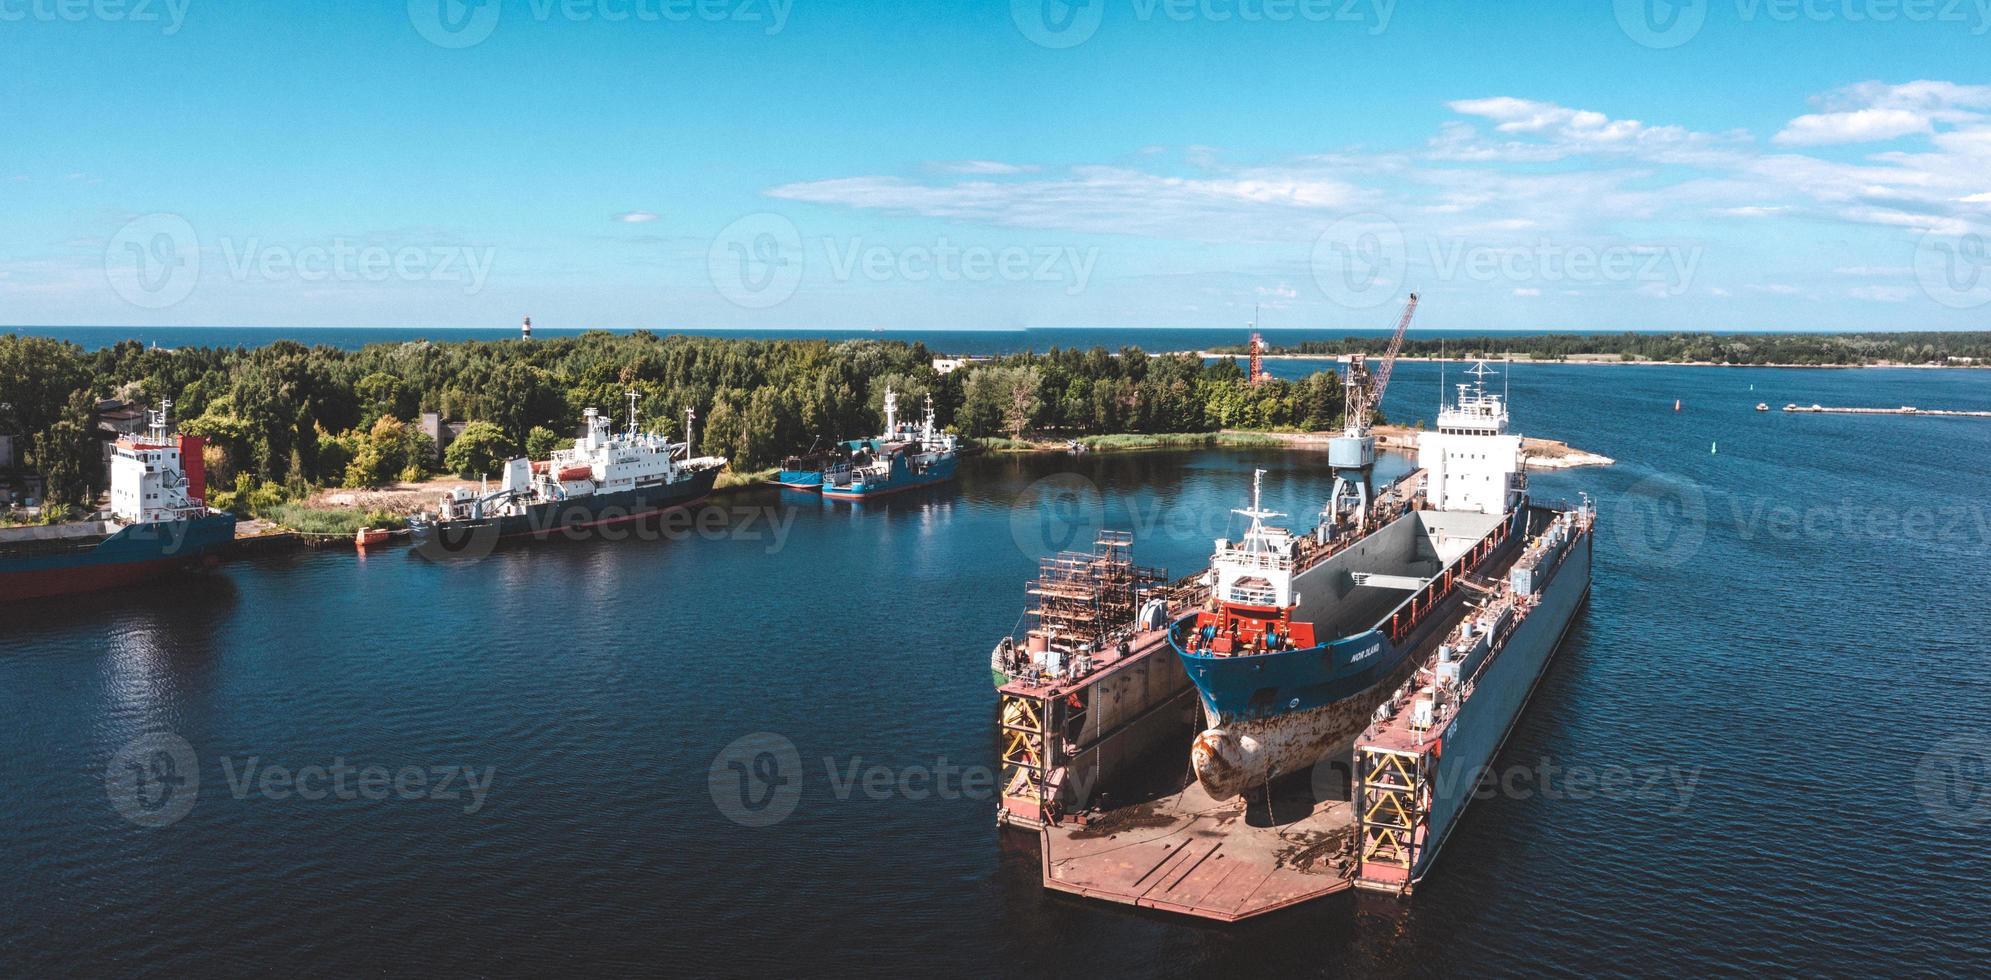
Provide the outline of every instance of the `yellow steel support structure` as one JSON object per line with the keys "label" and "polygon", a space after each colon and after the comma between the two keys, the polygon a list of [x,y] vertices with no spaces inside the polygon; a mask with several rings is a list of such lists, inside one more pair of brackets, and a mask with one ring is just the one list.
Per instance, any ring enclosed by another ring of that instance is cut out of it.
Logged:
{"label": "yellow steel support structure", "polygon": [[1000,700],[1000,721],[1001,759],[1003,776],[1002,790],[1006,797],[1023,801],[1036,812],[1035,819],[1042,820],[1046,809],[1045,782],[1049,763],[1048,718],[1047,704],[1040,698],[1024,694],[1003,693]]}
{"label": "yellow steel support structure", "polygon": [[[1415,866],[1427,818],[1433,760],[1428,752],[1413,752],[1358,745],[1355,756],[1358,778],[1358,810],[1360,830],[1360,863],[1366,867],[1358,870],[1358,877],[1400,879],[1406,882]],[[1390,874],[1361,875],[1361,871],[1375,865],[1397,870]]]}

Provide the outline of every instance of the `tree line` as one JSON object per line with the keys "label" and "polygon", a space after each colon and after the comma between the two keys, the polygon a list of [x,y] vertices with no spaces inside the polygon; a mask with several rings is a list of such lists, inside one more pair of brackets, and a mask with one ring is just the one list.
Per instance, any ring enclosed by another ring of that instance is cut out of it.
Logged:
{"label": "tree line", "polygon": [[[696,414],[699,452],[728,456],[737,470],[758,471],[816,443],[877,434],[887,387],[900,393],[901,418],[916,417],[930,395],[940,425],[974,438],[1214,431],[1221,428],[1325,428],[1338,424],[1342,385],[1333,372],[1251,386],[1234,360],[1096,348],[1010,356],[941,374],[924,344],[895,341],[797,341],[592,332],[556,339],[382,343],[351,350],[284,341],[258,347],[154,348],[132,340],[94,351],[50,338],[0,334],[0,434],[18,435],[17,468],[43,475],[49,501],[83,506],[104,483],[94,412],[98,399],[119,398],[154,407],[170,398],[179,429],[208,438],[209,485],[271,500],[318,486],[372,486],[424,477],[444,468],[466,476],[495,472],[500,461],[523,453],[539,460],[574,437],[587,406],[621,420],[633,390],[640,424],[655,431],[681,432],[687,408]],[[416,422],[425,411],[469,423],[441,460]]]}

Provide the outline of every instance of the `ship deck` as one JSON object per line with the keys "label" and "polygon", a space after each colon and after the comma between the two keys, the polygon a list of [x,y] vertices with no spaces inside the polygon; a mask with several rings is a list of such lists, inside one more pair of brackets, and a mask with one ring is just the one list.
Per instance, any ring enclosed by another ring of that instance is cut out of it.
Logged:
{"label": "ship deck", "polygon": [[1187,786],[1167,795],[1117,808],[1080,825],[1069,822],[1045,828],[1041,836],[1043,882],[1047,888],[1089,898],[1229,922],[1266,914],[1352,888],[1347,853],[1355,832],[1355,813],[1347,797],[1316,800],[1306,782],[1271,789],[1270,798],[1247,803],[1214,800],[1192,779]]}

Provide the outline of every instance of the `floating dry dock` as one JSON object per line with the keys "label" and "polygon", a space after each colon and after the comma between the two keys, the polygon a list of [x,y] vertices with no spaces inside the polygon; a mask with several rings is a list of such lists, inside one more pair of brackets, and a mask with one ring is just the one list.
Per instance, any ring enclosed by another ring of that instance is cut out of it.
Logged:
{"label": "floating dry dock", "polygon": [[1302,537],[1267,522],[1255,479],[1245,536],[1217,541],[1208,572],[1164,586],[1140,587],[1123,537],[1103,542],[1099,552],[1050,563],[1034,588],[1039,623],[1022,646],[1010,637],[995,649],[1004,780],[998,821],[1036,832],[1045,887],[1081,896],[1224,921],[1254,917],[1355,887],[1406,896],[1424,879],[1589,594],[1594,508],[1529,500],[1519,437],[1507,433],[1504,398],[1486,390],[1480,370],[1418,442],[1418,469],[1375,496],[1368,491],[1373,440],[1357,435],[1340,440],[1362,450],[1336,454],[1336,485],[1319,525]]}
{"label": "floating dry dock", "polygon": [[[1194,691],[1163,629],[1135,631],[1124,653],[1108,649],[1092,673],[1069,679],[1020,678],[1000,687],[1000,721],[1005,777],[998,822],[1038,834],[1044,887],[1090,898],[1223,921],[1251,918],[1356,887],[1405,895],[1431,870],[1442,844],[1529,697],[1588,589],[1593,512],[1587,507],[1561,511],[1531,506],[1527,542],[1430,600],[1449,628],[1432,631],[1414,653],[1419,666],[1355,743],[1350,756],[1303,778],[1280,781],[1245,800],[1216,800],[1188,775],[1186,735],[1194,724]],[[1173,618],[1196,608],[1208,595],[1191,579],[1159,591]]]}

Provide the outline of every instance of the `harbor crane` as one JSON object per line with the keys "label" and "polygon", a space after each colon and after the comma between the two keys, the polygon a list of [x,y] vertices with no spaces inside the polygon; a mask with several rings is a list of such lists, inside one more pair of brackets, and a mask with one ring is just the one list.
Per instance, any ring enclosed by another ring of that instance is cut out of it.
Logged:
{"label": "harbor crane", "polygon": [[1354,525],[1359,528],[1367,523],[1370,507],[1374,499],[1373,473],[1377,458],[1377,441],[1371,430],[1373,417],[1382,401],[1407,330],[1419,302],[1418,294],[1412,292],[1398,321],[1385,353],[1372,377],[1362,354],[1353,354],[1346,357],[1344,433],[1330,440],[1329,461],[1335,480],[1329,507],[1329,524],[1338,524],[1344,515],[1352,514]]}

